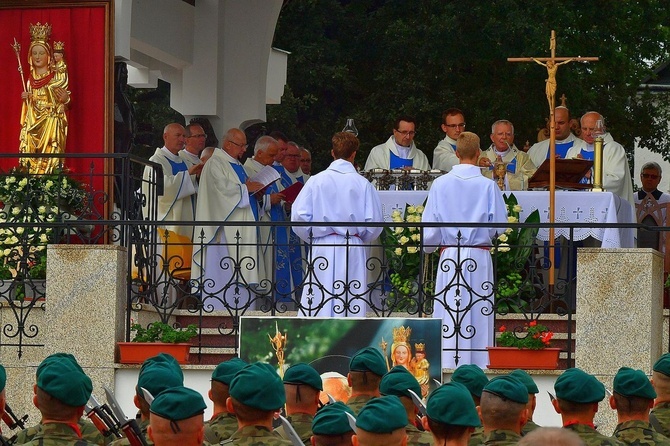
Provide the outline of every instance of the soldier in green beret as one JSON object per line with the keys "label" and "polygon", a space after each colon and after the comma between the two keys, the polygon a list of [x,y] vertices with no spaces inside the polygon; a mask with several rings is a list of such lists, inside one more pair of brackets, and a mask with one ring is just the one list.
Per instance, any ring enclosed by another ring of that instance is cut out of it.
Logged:
{"label": "soldier in green beret", "polygon": [[[489,379],[480,367],[474,364],[464,364],[457,368],[452,375],[451,382],[463,384],[469,391],[476,407],[480,405],[480,399],[484,386],[488,383]],[[478,446],[484,442],[484,433],[483,426],[478,426],[470,437],[469,446]]]}
{"label": "soldier in green beret", "polygon": [[366,403],[373,398],[380,396],[379,389],[379,385],[382,377],[388,370],[385,360],[379,349],[372,347],[367,347],[356,352],[350,361],[349,370],[347,377],[348,383],[352,390],[351,395],[346,404],[357,414]]}
{"label": "soldier in green beret", "polygon": [[226,402],[229,396],[229,385],[236,373],[246,366],[246,362],[238,358],[233,358],[219,364],[212,373],[211,382],[211,386],[208,394],[209,398],[213,403],[213,417],[206,423],[205,430],[205,440],[212,444],[216,444],[223,440],[228,439],[238,428],[237,419],[234,414],[228,412]]}
{"label": "soldier in green beret", "polygon": [[649,412],[653,405],[656,393],[644,371],[621,367],[615,376],[613,386],[614,393],[610,398],[610,406],[617,411],[618,423],[613,436],[626,444],[647,445],[653,446],[657,445],[670,446],[670,439],[655,431],[649,422]]}
{"label": "soldier in green beret", "polygon": [[398,397],[392,395],[388,395],[372,399],[362,408],[356,420],[356,433],[352,438],[352,442],[354,446],[403,446],[407,445],[407,434],[405,428],[407,420],[404,408]]}
{"label": "soldier in green beret", "polygon": [[265,363],[256,362],[246,366],[235,375],[230,384],[229,389],[230,396],[227,401],[227,411],[236,415],[238,422],[238,430],[227,440],[219,443],[223,445],[252,445],[261,444],[269,446],[292,446],[291,442],[282,438],[278,433],[272,431],[273,415],[283,407],[286,401],[284,387],[281,379],[273,367]]}
{"label": "soldier in green beret", "polygon": [[[312,422],[319,406],[319,399],[320,393],[323,389],[321,377],[317,371],[309,365],[304,363],[299,363],[292,366],[286,370],[283,380],[286,397],[286,410],[287,418],[302,441],[306,446],[310,446],[310,439],[312,436]],[[284,430],[282,425],[275,430],[285,439],[289,439]]]}
{"label": "soldier in green beret", "polygon": [[311,438],[311,446],[351,446],[354,432],[350,425],[347,413],[354,415],[353,411],[342,402],[336,402],[326,405],[318,411],[313,420],[312,425],[313,436]]}
{"label": "soldier in green beret", "polygon": [[150,422],[147,433],[156,446],[202,446],[204,437],[204,412],[206,405],[202,396],[195,390],[184,387],[171,387],[158,394],[151,404],[150,413]]}
{"label": "soldier in green beret", "polygon": [[33,401],[42,415],[41,427],[32,440],[24,444],[46,446],[69,445],[83,446],[95,444],[83,440],[77,424],[84,411],[84,407],[92,392],[92,383],[76,362],[70,359],[61,357],[49,357],[40,364],[37,379]]}
{"label": "soldier in green beret", "polygon": [[424,428],[432,434],[435,445],[450,446],[464,446],[468,445],[470,437],[476,427],[482,425],[470,393],[466,387],[453,381],[438,388],[430,394],[426,406],[427,415],[422,418]]}
{"label": "soldier in green beret", "polygon": [[382,377],[380,384],[380,391],[381,395],[394,395],[398,397],[405,409],[407,416],[407,423],[406,430],[408,437],[408,444],[413,445],[422,445],[430,446],[432,443],[432,436],[427,432],[421,431],[416,427],[415,422],[418,411],[408,390],[413,391],[417,396],[421,397],[421,389],[420,385],[414,376],[403,366],[397,366]]}
{"label": "soldier in green beret", "polygon": [[521,435],[524,436],[530,432],[540,427],[540,426],[533,422],[533,417],[536,407],[536,395],[539,391],[538,387],[530,375],[525,370],[517,369],[510,373],[510,375],[516,378],[524,384],[528,391],[528,398],[529,400],[527,405],[528,419],[522,430]]}
{"label": "soldier in green beret", "polygon": [[655,430],[670,439],[670,353],[666,353],[654,364],[653,369],[651,382],[657,394],[654,407],[651,412],[650,417],[650,423]]}
{"label": "soldier in green beret", "polygon": [[[141,431],[148,444],[152,444],[147,434],[147,429],[149,425],[150,413],[150,408],[149,404],[145,399],[142,388],[146,389],[152,396],[156,396],[165,390],[170,388],[183,386],[183,373],[177,363],[172,363],[164,361],[155,361],[154,357],[146,360],[141,366],[133,400],[134,405],[138,408],[140,414],[139,425]],[[129,446],[130,442],[126,437],[112,442],[112,446]]]}
{"label": "soldier in green beret", "polygon": [[596,431],[593,421],[598,408],[598,403],[605,398],[605,386],[593,376],[577,368],[571,368],[563,372],[556,381],[554,387],[556,399],[552,401],[554,408],[561,416],[564,428],[571,430],[578,434],[587,446],[599,446],[621,445],[624,444],[614,438],[603,435]]}
{"label": "soldier in green beret", "polygon": [[485,437],[484,445],[498,446],[515,445],[521,438],[521,430],[527,419],[526,405],[528,401],[528,395],[526,387],[517,379],[508,375],[493,378],[484,388],[481,397],[481,401],[478,411],[484,427]]}
{"label": "soldier in green beret", "polygon": [[[100,431],[86,418],[82,417],[78,420],[77,424],[81,434],[81,438],[93,444],[104,445],[108,444],[116,438],[112,433],[108,437],[104,437]],[[73,355],[66,353],[56,353],[46,357],[36,370],[36,379],[50,361],[66,359],[72,362],[73,365],[83,372]],[[18,433],[14,444],[25,444],[30,442],[42,429],[42,421],[38,424],[27,428]]]}

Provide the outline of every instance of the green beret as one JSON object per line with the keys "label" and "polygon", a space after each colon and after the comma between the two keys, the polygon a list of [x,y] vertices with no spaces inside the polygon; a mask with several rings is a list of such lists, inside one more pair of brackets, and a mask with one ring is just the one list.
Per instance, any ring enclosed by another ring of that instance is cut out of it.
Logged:
{"label": "green beret", "polygon": [[174,357],[169,354],[165,353],[161,353],[157,355],[149,358],[145,360],[140,369],[141,373],[142,369],[154,363],[163,363],[172,367],[175,372],[181,376],[183,381],[183,372],[179,363]]}
{"label": "green beret", "polygon": [[70,361],[76,367],[83,372],[83,370],[73,355],[68,353],[57,353],[47,356],[37,368],[36,373],[37,377],[41,372],[50,362],[55,361],[60,361],[64,359]]}
{"label": "green beret", "polygon": [[226,385],[229,385],[234,376],[238,372],[248,364],[239,358],[236,357],[221,363],[214,369],[211,379],[222,383]]}
{"label": "green beret", "polygon": [[653,370],[663,374],[670,377],[670,353],[666,353],[659,358],[653,366]]}
{"label": "green beret", "polygon": [[599,402],[605,398],[605,387],[595,376],[588,374],[582,370],[577,368],[571,368],[564,371],[557,379],[554,386],[556,397],[560,399],[576,403],[592,403]]}
{"label": "green beret", "polygon": [[173,367],[166,363],[156,362],[142,368],[139,373],[137,386],[138,394],[144,396],[141,392],[141,388],[145,388],[154,398],[167,389],[175,387],[183,387],[183,377],[176,372]]}
{"label": "green beret", "polygon": [[415,377],[403,366],[396,366],[382,377],[379,388],[382,395],[389,395],[404,396],[410,398],[412,397],[408,390],[411,390],[420,397],[421,395],[421,389],[419,384]]}
{"label": "green beret", "polygon": [[150,412],[163,418],[174,421],[184,420],[204,413],[206,406],[203,398],[199,393],[192,389],[181,386],[168,389],[159,394],[154,400],[150,407]]}
{"label": "green beret", "polygon": [[305,384],[317,390],[323,390],[322,379],[318,372],[310,365],[303,363],[297,363],[286,370],[283,380],[284,384],[298,384],[296,385]]}
{"label": "green beret", "polygon": [[615,392],[626,397],[637,397],[651,400],[655,399],[657,395],[649,379],[644,372],[640,370],[636,370],[626,367],[621,367],[614,378],[613,385],[614,392]]}
{"label": "green beret", "polygon": [[464,385],[452,381],[441,386],[431,393],[428,399],[426,407],[427,416],[432,420],[444,424],[460,426],[477,427],[481,425],[481,422],[471,395],[469,391]]}
{"label": "green beret", "polygon": [[371,372],[381,377],[388,371],[385,359],[379,349],[372,347],[366,347],[355,353],[350,362],[349,367],[350,371]]}
{"label": "green beret", "polygon": [[381,396],[383,397],[374,398],[367,402],[360,411],[357,418],[356,425],[358,428],[371,433],[390,433],[398,429],[403,428],[409,424],[407,414],[403,405],[398,397],[394,395]]}
{"label": "green beret", "polygon": [[82,371],[80,367],[67,358],[60,358],[56,359],[49,359],[45,365],[41,369],[37,378],[37,386],[45,392],[66,405],[74,407],[80,407],[85,405],[91,395],[92,389],[92,383],[89,377]]}
{"label": "green beret", "polygon": [[464,385],[469,391],[473,395],[477,397],[481,397],[482,390],[489,380],[481,368],[473,364],[467,364],[459,367],[454,371],[450,382],[456,382]]}
{"label": "green beret", "polygon": [[242,404],[250,407],[265,411],[274,411],[280,408],[284,405],[286,400],[284,387],[281,379],[273,367],[266,363],[257,362],[248,365],[238,372],[232,380],[229,386],[229,395]]}
{"label": "green beret", "polygon": [[512,371],[509,375],[514,377],[520,381],[525,385],[527,389],[529,394],[536,394],[540,392],[536,384],[530,375],[524,370],[518,369]]}
{"label": "green beret", "polygon": [[509,375],[502,376],[499,376],[492,379],[486,385],[483,390],[483,392],[488,392],[496,395],[500,397],[517,403],[526,404],[528,403],[528,394],[526,386],[519,380]]}
{"label": "green beret", "polygon": [[5,368],[1,365],[0,366],[0,391],[1,393],[4,389],[6,385],[6,372]]}
{"label": "green beret", "polygon": [[316,435],[341,435],[353,432],[347,414],[355,415],[353,411],[342,402],[336,402],[326,405],[318,410],[312,421],[312,433]]}

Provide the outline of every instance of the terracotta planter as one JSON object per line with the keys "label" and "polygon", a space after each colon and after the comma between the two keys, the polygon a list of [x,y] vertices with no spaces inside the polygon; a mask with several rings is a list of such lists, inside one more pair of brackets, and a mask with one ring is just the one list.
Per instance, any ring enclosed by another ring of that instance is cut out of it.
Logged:
{"label": "terracotta planter", "polygon": [[514,347],[487,347],[489,358],[489,364],[487,367],[493,369],[546,369],[550,370],[557,369],[559,357],[561,350],[560,348],[547,348],[539,350],[521,349]]}
{"label": "terracotta planter", "polygon": [[147,358],[158,355],[160,353],[167,353],[174,357],[180,364],[184,364],[188,363],[189,355],[191,344],[185,343],[160,343],[118,342],[119,356],[119,363],[126,364],[142,364]]}

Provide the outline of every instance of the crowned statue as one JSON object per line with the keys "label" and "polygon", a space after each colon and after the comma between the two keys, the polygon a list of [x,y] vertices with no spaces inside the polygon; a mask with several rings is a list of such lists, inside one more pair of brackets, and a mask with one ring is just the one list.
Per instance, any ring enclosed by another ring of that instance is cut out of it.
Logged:
{"label": "crowned statue", "polygon": [[[68,125],[66,113],[71,98],[68,89],[68,71],[64,56],[64,42],[50,43],[51,25],[47,23],[43,24],[38,23],[29,27],[31,41],[28,50],[28,60],[29,70],[27,82],[24,78],[24,89],[21,95],[23,102],[22,108],[19,153],[24,154],[61,154],[65,152]],[[61,158],[21,158],[21,165],[27,167],[32,174],[48,174],[61,167]],[[23,69],[21,65],[20,46],[16,41],[13,46],[19,62],[19,69],[23,79]]]}

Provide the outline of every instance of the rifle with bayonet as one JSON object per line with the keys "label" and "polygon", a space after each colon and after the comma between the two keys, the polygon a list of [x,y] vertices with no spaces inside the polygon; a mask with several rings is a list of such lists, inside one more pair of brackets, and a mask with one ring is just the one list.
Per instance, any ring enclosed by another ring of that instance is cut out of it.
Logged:
{"label": "rifle with bayonet", "polygon": [[117,438],[122,438],[123,436],[118,428],[119,422],[106,404],[102,405],[98,402],[92,393],[85,406],[85,414],[102,434],[105,438],[111,434],[112,434]]}
{"label": "rifle with bayonet", "polygon": [[[13,430],[17,428],[21,430],[26,428],[25,422],[29,419],[27,414],[20,418],[14,413],[9,405],[5,403],[5,411],[2,417],[3,422],[6,424],[9,429]],[[17,433],[8,439],[6,439],[0,436],[0,445],[5,446],[12,446],[16,441]]]}
{"label": "rifle with bayonet", "polygon": [[131,446],[148,446],[144,436],[136,420],[127,418],[117,401],[112,391],[106,387],[104,387],[107,401],[112,411],[120,422],[119,426],[128,440]]}

